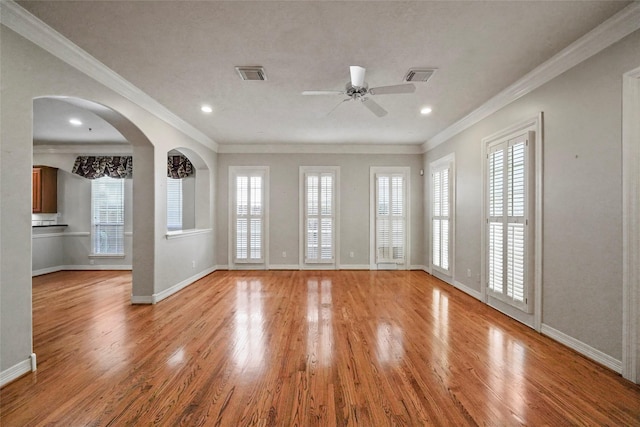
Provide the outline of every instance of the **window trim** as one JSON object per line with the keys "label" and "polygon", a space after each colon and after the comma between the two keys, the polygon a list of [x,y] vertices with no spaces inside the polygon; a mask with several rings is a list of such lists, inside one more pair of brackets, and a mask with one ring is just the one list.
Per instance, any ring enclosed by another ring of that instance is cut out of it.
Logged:
{"label": "window trim", "polygon": [[[301,269],[311,269],[315,270],[322,269],[337,269],[340,264],[340,166],[300,166],[299,170],[299,264]],[[306,204],[306,185],[305,176],[309,173],[332,173],[334,177],[334,201],[333,205],[334,211],[334,236],[333,240],[334,250],[334,258],[333,262],[329,262],[307,263],[305,253],[306,232],[305,232]]]}
{"label": "window trim", "polygon": [[[229,166],[228,183],[228,261],[230,269],[268,269],[269,263],[269,184],[269,166]],[[235,179],[238,174],[248,173],[257,172],[262,174],[263,178],[263,239],[262,243],[263,254],[262,261],[257,263],[249,262],[244,262],[240,263],[235,261],[235,220],[235,202],[236,198],[235,191]]]}
{"label": "window trim", "polygon": [[[428,187],[430,196],[428,206],[428,213],[429,223],[427,228],[429,231],[429,260],[428,265],[432,272],[437,272],[446,275],[450,280],[454,280],[455,274],[455,236],[456,186],[455,153],[451,153],[429,163],[429,172]],[[447,270],[433,264],[433,205],[434,201],[433,186],[433,174],[438,171],[446,167],[447,165],[449,169],[449,213],[448,217],[449,221],[449,260],[448,258],[449,269]]]}
{"label": "window trim", "polygon": [[[481,244],[481,300],[489,305],[539,332],[542,327],[542,274],[543,236],[542,232],[543,220],[542,212],[543,186],[543,113],[541,112],[535,116],[517,123],[482,139],[481,149],[482,187],[482,210],[481,215],[482,221]],[[530,199],[531,219],[529,223],[533,222],[530,256],[533,258],[531,262],[531,280],[532,286],[530,295],[533,306],[532,313],[526,313],[494,298],[490,298],[487,289],[487,256],[488,258],[486,233],[487,193],[487,157],[489,144],[513,134],[527,131],[534,132],[533,148],[529,152],[530,160],[533,164],[529,176],[530,190],[534,192]]]}
{"label": "window trim", "polygon": [[369,248],[370,270],[376,270],[380,269],[376,261],[376,174],[401,174],[404,176],[406,197],[405,198],[406,217],[405,238],[405,263],[394,264],[398,270],[409,270],[411,267],[411,209],[411,187],[410,176],[411,168],[407,166],[385,166],[381,167],[373,166],[370,169],[370,215],[369,219],[370,231],[370,243]]}
{"label": "window trim", "polygon": [[623,182],[622,186],[623,202],[623,323],[622,376],[640,385],[640,348],[638,344],[640,340],[640,272],[640,227],[638,223],[640,216],[640,197],[638,184],[640,176],[640,148],[637,143],[640,138],[640,125],[636,119],[640,113],[640,67],[623,74]]}

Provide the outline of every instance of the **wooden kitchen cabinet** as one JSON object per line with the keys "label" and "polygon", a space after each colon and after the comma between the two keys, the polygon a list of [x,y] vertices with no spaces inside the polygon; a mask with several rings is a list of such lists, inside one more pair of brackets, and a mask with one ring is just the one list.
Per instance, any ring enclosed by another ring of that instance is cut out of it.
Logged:
{"label": "wooden kitchen cabinet", "polygon": [[57,213],[57,168],[45,166],[33,166],[32,175],[32,213]]}

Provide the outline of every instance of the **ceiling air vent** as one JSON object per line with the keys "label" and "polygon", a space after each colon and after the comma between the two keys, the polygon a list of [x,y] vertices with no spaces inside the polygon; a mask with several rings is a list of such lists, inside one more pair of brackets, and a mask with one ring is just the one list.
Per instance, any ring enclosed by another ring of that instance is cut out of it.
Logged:
{"label": "ceiling air vent", "polygon": [[427,82],[431,77],[435,73],[436,69],[410,69],[405,76],[404,81],[409,82]]}
{"label": "ceiling air vent", "polygon": [[264,68],[260,66],[244,66],[240,67],[234,67],[240,76],[242,80],[255,80],[262,81],[267,80],[266,74]]}

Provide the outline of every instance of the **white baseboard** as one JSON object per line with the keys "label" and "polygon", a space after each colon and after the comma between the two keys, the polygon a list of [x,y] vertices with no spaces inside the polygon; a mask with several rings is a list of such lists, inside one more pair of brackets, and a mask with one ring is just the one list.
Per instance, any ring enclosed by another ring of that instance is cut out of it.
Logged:
{"label": "white baseboard", "polygon": [[131,298],[131,304],[134,305],[140,304],[141,305],[149,305],[154,303],[153,300],[153,296],[136,296],[132,295]]}
{"label": "white baseboard", "polygon": [[297,264],[292,264],[288,265],[284,264],[280,264],[276,265],[272,264],[270,265],[269,266],[269,270],[300,270],[300,266]]}
{"label": "white baseboard", "polygon": [[319,263],[315,264],[301,264],[300,269],[300,270],[307,271],[334,271],[338,269],[336,265],[334,264],[328,264]]}
{"label": "white baseboard", "polygon": [[427,266],[421,265],[410,265],[409,269],[412,270],[418,270],[428,272],[428,270]]}
{"label": "white baseboard", "polygon": [[0,373],[0,387],[1,387],[18,378],[28,373],[36,370],[36,356],[33,352],[28,359],[24,360]]}
{"label": "white baseboard", "polygon": [[89,271],[93,270],[97,271],[116,270],[121,270],[123,271],[132,270],[132,265],[109,265],[102,264],[100,265],[69,265],[63,266],[62,270],[76,270]]}
{"label": "white baseboard", "polygon": [[174,285],[169,288],[158,293],[152,295],[152,304],[155,304],[168,297],[178,292],[189,285],[215,271],[215,267],[211,267],[204,270],[195,275],[188,278]]}
{"label": "white baseboard", "polygon": [[112,270],[125,271],[132,270],[132,265],[107,265],[103,264],[99,265],[86,265],[65,265],[50,267],[45,268],[32,271],[32,277],[55,272],[60,271],[70,271],[74,270],[89,271],[103,271]]}
{"label": "white baseboard", "polygon": [[251,264],[237,263],[239,264],[230,265],[228,269],[228,270],[239,271],[268,271],[269,267],[263,264]]}
{"label": "white baseboard", "polygon": [[395,263],[377,263],[373,269],[376,269],[382,271],[394,271],[405,270],[404,265],[400,265]]}
{"label": "white baseboard", "polygon": [[568,335],[545,324],[542,324],[541,329],[541,333],[561,343],[583,355],[597,362],[618,373],[621,373],[622,369],[622,362]]}
{"label": "white baseboard", "polygon": [[52,267],[49,267],[32,271],[32,277],[34,277],[38,276],[55,272],[61,271],[63,270],[63,266],[56,266]]}
{"label": "white baseboard", "polygon": [[215,270],[229,270],[229,265],[216,265],[215,268]]}
{"label": "white baseboard", "polygon": [[337,268],[340,270],[370,270],[370,268],[369,264],[342,264]]}
{"label": "white baseboard", "polygon": [[482,300],[482,294],[481,292],[471,288],[457,281],[454,281],[454,287],[471,296],[478,300]]}

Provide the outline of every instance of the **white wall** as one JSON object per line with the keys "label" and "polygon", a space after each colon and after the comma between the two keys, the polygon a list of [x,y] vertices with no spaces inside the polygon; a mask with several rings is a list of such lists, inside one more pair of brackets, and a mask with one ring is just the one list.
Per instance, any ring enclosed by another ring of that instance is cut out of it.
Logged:
{"label": "white wall", "polygon": [[[616,360],[621,360],[622,326],[622,245],[621,116],[622,74],[640,65],[640,32],[636,32],[427,153],[424,164],[455,151],[457,176],[456,219],[456,280],[479,292],[480,286],[475,274],[480,271],[482,183],[481,139],[544,111],[543,275],[542,324]],[[467,267],[474,272],[472,279],[466,277]]]}
{"label": "white wall", "polygon": [[33,229],[32,266],[32,270],[35,275],[60,270],[65,264],[65,239],[63,235],[64,227],[51,227],[43,228],[37,227]]}
{"label": "white wall", "polygon": [[182,188],[183,204],[182,228],[185,230],[196,228],[195,221],[195,213],[196,191],[196,176],[191,176],[182,179]]}
{"label": "white wall", "polygon": [[[340,166],[340,264],[344,267],[369,265],[369,183],[371,166],[407,166],[411,168],[410,180],[411,196],[411,254],[410,265],[423,266],[423,191],[422,178],[419,174],[422,155],[304,154],[218,154],[218,172],[217,225],[216,244],[218,265],[228,265],[228,166],[270,166],[269,238],[270,266],[298,265],[299,241],[299,166]],[[286,252],[288,257],[282,258],[282,252]],[[354,252],[354,257],[350,258],[350,252]]]}

